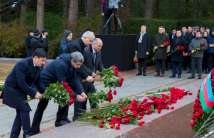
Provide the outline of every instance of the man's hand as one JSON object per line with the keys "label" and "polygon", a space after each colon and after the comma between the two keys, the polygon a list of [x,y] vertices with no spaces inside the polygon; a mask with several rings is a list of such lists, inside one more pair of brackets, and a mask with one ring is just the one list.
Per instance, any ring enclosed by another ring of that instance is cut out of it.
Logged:
{"label": "man's hand", "polygon": [[153,52],[155,52],[158,47],[156,45],[153,49]]}
{"label": "man's hand", "polygon": [[42,98],[42,94],[38,92],[36,92],[35,99],[41,99]]}
{"label": "man's hand", "polygon": [[93,72],[92,75],[93,79],[94,78],[96,77],[96,73]]}
{"label": "man's hand", "polygon": [[86,98],[81,95],[77,95],[77,100],[78,102],[82,102],[86,101]]}
{"label": "man's hand", "polygon": [[214,44],[211,44],[208,46],[213,47],[214,47]]}
{"label": "man's hand", "polygon": [[104,16],[104,13],[102,11],[101,16]]}
{"label": "man's hand", "polygon": [[162,45],[161,43],[160,47],[164,47],[163,43]]}
{"label": "man's hand", "polygon": [[197,50],[192,49],[194,50],[191,50],[191,53],[193,53]]}
{"label": "man's hand", "polygon": [[147,50],[146,55],[149,55],[149,52]]}
{"label": "man's hand", "polygon": [[87,82],[93,82],[94,80],[95,79],[91,76],[88,76],[86,79]]}
{"label": "man's hand", "polygon": [[82,91],[81,96],[82,96],[87,99],[87,96],[84,91],[83,93]]}

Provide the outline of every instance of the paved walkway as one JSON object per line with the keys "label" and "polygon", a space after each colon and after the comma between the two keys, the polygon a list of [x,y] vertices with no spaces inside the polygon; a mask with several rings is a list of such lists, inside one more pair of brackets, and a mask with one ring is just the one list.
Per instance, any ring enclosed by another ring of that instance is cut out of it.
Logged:
{"label": "paved walkway", "polygon": [[[146,91],[156,90],[157,89],[163,87],[171,86],[175,86],[187,89],[192,91],[194,95],[185,97],[183,100],[178,102],[175,106],[176,110],[177,109],[194,101],[195,97],[196,97],[197,91],[202,80],[194,79],[196,80],[190,80],[186,79],[190,74],[184,74],[181,79],[173,79],[169,78],[171,72],[167,72],[165,77],[153,77],[154,73],[148,73],[148,76],[144,77],[145,76],[135,76],[135,71],[124,72],[125,77],[124,88],[119,89],[117,98],[114,100],[117,100],[122,97],[130,96],[131,97],[140,96]],[[130,125],[122,125],[121,130],[117,131],[108,129],[100,129],[96,127],[86,123],[79,122],[75,122],[63,127],[58,128],[54,128],[54,123],[57,109],[57,105],[52,102],[50,102],[44,115],[42,122],[42,130],[45,131],[41,134],[34,137],[37,138],[49,138],[47,137],[57,138],[61,137],[66,138],[86,138],[84,137],[91,138],[109,138],[119,136],[125,137],[127,131],[129,131],[138,126]],[[8,137],[8,133],[10,132],[11,126],[14,118],[15,112],[13,109],[6,107],[8,106],[0,105],[0,137]],[[153,114],[144,118],[145,122],[149,122],[172,111],[165,111],[160,114]],[[38,102],[37,100],[31,100],[30,104],[32,108],[31,120]],[[69,118],[72,118],[73,110],[73,106],[71,106],[69,112]],[[98,83],[96,86],[98,89],[104,87]],[[83,132],[84,129],[84,134]]]}

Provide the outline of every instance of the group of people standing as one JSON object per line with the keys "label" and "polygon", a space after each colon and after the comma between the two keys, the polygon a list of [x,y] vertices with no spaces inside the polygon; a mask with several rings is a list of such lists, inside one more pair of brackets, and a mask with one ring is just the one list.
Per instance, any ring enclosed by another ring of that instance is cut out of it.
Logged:
{"label": "group of people standing", "polygon": [[[71,41],[70,36],[72,39],[72,33],[66,29],[64,38],[70,40],[69,42],[61,41],[61,54],[54,60],[49,63],[46,63],[47,58],[45,48],[40,46],[41,43],[34,43],[38,48],[32,51],[32,55],[18,62],[14,67],[11,72],[8,76],[5,82],[2,96],[3,98],[3,103],[16,110],[16,116],[12,128],[10,136],[12,138],[18,138],[20,134],[21,128],[23,129],[23,137],[25,138],[40,133],[40,126],[43,114],[48,104],[49,100],[42,97],[42,95],[50,84],[58,82],[67,82],[72,89],[75,93],[74,112],[73,121],[77,120],[80,116],[86,109],[87,99],[89,93],[95,92],[94,83],[97,71],[103,71],[103,66],[101,58],[101,51],[103,44],[102,40],[100,38],[96,38],[92,31],[85,31],[80,38]],[[67,124],[71,122],[68,118],[69,105],[65,105],[67,106],[61,107],[59,105],[56,117],[55,126],[58,127]],[[33,119],[32,125],[30,125],[30,118],[29,113],[31,109],[29,105],[27,96],[33,98],[40,99],[36,109]],[[95,108],[98,106],[91,103],[91,108]],[[43,41],[43,35],[41,39],[39,42]]]}
{"label": "group of people standing", "polygon": [[171,34],[168,34],[164,26],[159,26],[158,32],[153,39],[148,34],[146,30],[146,26],[142,24],[140,32],[137,36],[135,47],[135,54],[134,61],[138,63],[138,71],[137,75],[142,75],[146,76],[146,69],[148,60],[148,56],[154,54],[154,59],[156,67],[156,75],[154,76],[159,76],[164,77],[166,68],[171,68],[172,72],[171,79],[176,77],[181,78],[183,68],[189,70],[187,71],[192,74],[187,78],[191,79],[195,78],[196,70],[198,74],[198,79],[201,79],[201,77],[203,70],[207,73],[213,68],[214,64],[214,28],[211,30],[207,28],[203,27],[183,27],[180,29],[173,29]]}

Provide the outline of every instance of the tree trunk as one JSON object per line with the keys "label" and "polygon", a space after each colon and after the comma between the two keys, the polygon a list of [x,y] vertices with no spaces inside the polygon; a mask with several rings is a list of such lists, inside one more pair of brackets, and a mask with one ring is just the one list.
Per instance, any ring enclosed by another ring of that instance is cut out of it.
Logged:
{"label": "tree trunk", "polygon": [[78,0],[70,0],[69,6],[68,17],[68,25],[69,27],[73,27],[76,23],[77,21],[78,7]]}
{"label": "tree trunk", "polygon": [[155,0],[144,0],[144,17],[147,18],[152,18],[154,14],[153,12],[154,10]]}
{"label": "tree trunk", "polygon": [[44,28],[44,0],[37,0],[37,18],[36,22],[37,20],[36,24],[36,28],[40,31],[42,31]]}
{"label": "tree trunk", "polygon": [[68,16],[68,12],[69,2],[68,0],[63,0],[63,16],[66,17]]}
{"label": "tree trunk", "polygon": [[26,10],[27,6],[25,2],[24,4],[21,5],[20,18],[20,23],[23,24],[24,22]]}
{"label": "tree trunk", "polygon": [[86,0],[86,16],[93,16],[94,14],[95,4],[95,0]]}

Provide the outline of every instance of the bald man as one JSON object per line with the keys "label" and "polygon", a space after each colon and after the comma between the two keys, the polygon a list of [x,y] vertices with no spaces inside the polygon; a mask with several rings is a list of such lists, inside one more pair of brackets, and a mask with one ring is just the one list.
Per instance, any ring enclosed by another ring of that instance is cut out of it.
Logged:
{"label": "bald man", "polygon": [[[89,75],[87,76],[92,76],[95,78],[97,70],[98,71],[102,71],[104,67],[103,66],[101,54],[101,50],[103,46],[103,43],[101,39],[100,38],[96,38],[93,42],[91,46],[86,47],[84,50],[84,60],[85,58],[84,64],[84,68],[85,74]],[[78,103],[80,102],[75,102],[74,107],[74,114],[73,121],[75,121],[81,115],[84,110],[86,110],[87,100],[86,102]],[[83,86],[85,91],[87,95],[91,93],[95,92],[95,87],[93,82],[83,82]],[[97,105],[93,103],[94,102],[89,100],[90,104],[90,105],[92,109],[97,107]]]}

